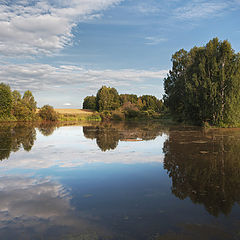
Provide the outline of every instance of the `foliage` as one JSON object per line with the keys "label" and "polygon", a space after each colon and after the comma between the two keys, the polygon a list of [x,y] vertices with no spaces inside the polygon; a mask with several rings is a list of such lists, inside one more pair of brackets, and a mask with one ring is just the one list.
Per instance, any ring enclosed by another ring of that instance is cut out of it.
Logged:
{"label": "foliage", "polygon": [[32,94],[29,90],[25,92],[23,97],[21,97],[21,94],[16,90],[15,89],[12,93],[10,86],[7,85],[1,82],[0,87],[0,121],[31,121],[36,120],[36,103]]}
{"label": "foliage", "polygon": [[3,83],[1,83],[0,86],[0,117],[3,118],[7,118],[11,117],[12,103],[12,96],[10,86]]}
{"label": "foliage", "polygon": [[138,99],[137,95],[133,94],[120,94],[120,99],[121,105],[125,105],[123,104],[129,102],[132,104],[137,104],[138,100]]}
{"label": "foliage", "polygon": [[120,100],[119,95],[116,89],[104,86],[100,89],[98,90],[96,98],[97,108],[98,111],[101,112],[105,110],[114,110],[120,107]]}
{"label": "foliage", "polygon": [[39,114],[40,118],[46,121],[57,121],[58,119],[58,115],[55,111],[53,107],[49,105],[45,105],[39,110]]}
{"label": "foliage", "polygon": [[21,97],[21,94],[16,90],[15,89],[12,93],[12,113],[15,118],[20,121],[27,121],[34,120],[35,118],[35,111],[30,109],[28,105],[27,103],[26,105],[26,98],[24,101]]}
{"label": "foliage", "polygon": [[181,120],[189,120],[200,124],[203,122],[208,122],[214,125],[221,125],[223,124],[234,125],[238,123],[240,118],[240,107],[239,103],[240,97],[240,55],[235,53],[228,41],[222,42],[215,38],[202,47],[194,47],[188,52],[182,49],[175,53],[172,57],[173,66],[167,77],[164,81],[165,95],[164,99],[172,114],[176,116]]}
{"label": "foliage", "polygon": [[163,111],[164,107],[162,100],[157,99],[155,96],[150,95],[146,95],[139,97],[134,94],[121,94],[119,95],[116,89],[104,86],[98,90],[96,98],[93,96],[87,96],[84,100],[83,108],[91,108],[88,106],[92,105],[92,109],[94,107],[94,103],[96,103],[96,110],[100,112],[101,116],[101,119],[105,121],[114,120],[135,119],[139,118],[144,119],[159,118],[160,113]]}
{"label": "foliage", "polygon": [[97,122],[102,120],[100,115],[97,113],[98,114],[94,114],[86,117],[87,121],[96,121]]}
{"label": "foliage", "polygon": [[88,96],[86,97],[85,98],[83,104],[83,109],[86,109],[97,110],[96,105],[96,97],[94,96]]}
{"label": "foliage", "polygon": [[155,96],[149,95],[144,95],[140,97],[140,98],[142,102],[141,107],[142,110],[152,110],[156,112],[161,112],[163,106],[163,102],[162,101],[157,99]]}
{"label": "foliage", "polygon": [[37,105],[33,95],[32,96],[32,92],[28,90],[24,93],[22,100],[23,100],[23,101],[31,111],[35,112],[37,107],[35,106]]}
{"label": "foliage", "polygon": [[116,110],[112,112],[112,120],[116,121],[120,121],[125,119],[125,114],[123,112]]}

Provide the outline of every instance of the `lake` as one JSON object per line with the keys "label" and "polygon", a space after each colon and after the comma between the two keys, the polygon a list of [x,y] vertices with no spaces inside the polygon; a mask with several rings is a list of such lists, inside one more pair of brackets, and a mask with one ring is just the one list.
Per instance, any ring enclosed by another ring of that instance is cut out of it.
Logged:
{"label": "lake", "polygon": [[12,124],[0,124],[0,239],[24,239],[113,240],[188,240],[209,239],[213,240],[240,239],[240,129],[205,129],[189,127],[164,126],[158,123],[131,124],[123,123],[98,123],[91,124],[68,126],[47,124],[36,125]]}

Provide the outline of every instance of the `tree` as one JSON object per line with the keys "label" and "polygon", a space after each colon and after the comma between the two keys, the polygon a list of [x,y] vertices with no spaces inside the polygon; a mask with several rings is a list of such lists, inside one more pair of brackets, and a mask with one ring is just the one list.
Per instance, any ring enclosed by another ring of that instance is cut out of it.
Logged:
{"label": "tree", "polygon": [[156,112],[160,112],[162,108],[163,103],[162,102],[162,101],[157,99],[155,96],[149,95],[144,95],[140,97],[140,98],[142,102],[142,110],[152,110]]}
{"label": "tree", "polygon": [[85,97],[83,104],[83,109],[89,109],[94,110],[98,109],[96,107],[96,97],[94,96],[89,96]]}
{"label": "tree", "polygon": [[4,118],[11,117],[12,103],[12,96],[10,86],[3,83],[0,83],[0,118]]}
{"label": "tree", "polygon": [[185,102],[185,92],[186,76],[186,72],[188,57],[188,52],[183,49],[181,49],[173,55],[171,60],[172,62],[172,70],[170,70],[168,76],[164,80],[164,85],[165,93],[164,100],[173,115],[177,115],[180,119],[185,117],[185,108],[184,110]]}
{"label": "tree", "polygon": [[17,120],[25,120],[27,119],[29,114],[29,110],[24,104],[22,100],[21,93],[16,90],[15,89],[12,93],[12,112],[13,116],[15,116]]}
{"label": "tree", "polygon": [[121,106],[122,105],[125,103],[130,102],[132,104],[137,104],[138,100],[138,99],[137,95],[133,94],[120,94],[119,98],[120,97]]}
{"label": "tree", "polygon": [[97,93],[96,100],[97,110],[100,112],[106,110],[114,110],[120,107],[120,100],[119,95],[116,89],[104,86],[99,89]]}
{"label": "tree", "polygon": [[57,114],[52,106],[48,105],[44,105],[39,111],[39,115],[41,118],[42,119],[46,121],[57,121],[58,117]]}
{"label": "tree", "polygon": [[30,110],[31,111],[35,113],[37,106],[37,104],[31,91],[27,90],[24,94],[22,99],[24,103]]}
{"label": "tree", "polygon": [[228,41],[222,42],[215,38],[202,47],[194,47],[188,52],[182,49],[174,54],[172,58],[173,66],[167,77],[164,81],[165,95],[164,99],[172,114],[183,120],[190,120],[197,123],[208,122],[214,125],[219,125],[224,124],[233,125],[238,123],[240,118],[240,105],[238,104],[240,100],[240,55],[235,53]]}

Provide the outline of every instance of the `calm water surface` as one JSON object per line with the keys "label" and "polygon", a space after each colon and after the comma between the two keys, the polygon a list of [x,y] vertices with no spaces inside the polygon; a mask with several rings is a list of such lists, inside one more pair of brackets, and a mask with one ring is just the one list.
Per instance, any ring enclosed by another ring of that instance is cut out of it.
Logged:
{"label": "calm water surface", "polygon": [[42,125],[38,126],[10,125],[0,125],[0,239],[24,239],[119,240],[161,240],[240,239],[240,130],[236,129],[218,130],[203,130],[198,128],[182,127],[169,127],[154,123],[139,124],[118,124],[102,124],[79,126],[64,126]]}

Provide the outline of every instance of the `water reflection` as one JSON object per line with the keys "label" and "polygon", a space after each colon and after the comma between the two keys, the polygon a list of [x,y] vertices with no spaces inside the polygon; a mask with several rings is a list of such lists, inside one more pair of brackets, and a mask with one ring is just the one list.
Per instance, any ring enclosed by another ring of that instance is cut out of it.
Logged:
{"label": "water reflection", "polygon": [[[165,239],[238,239],[239,235],[239,206],[233,207],[235,203],[240,203],[240,130],[210,130],[206,131],[195,128],[167,128],[157,123],[140,124],[132,123],[102,124],[98,123],[83,126],[65,127],[49,124],[35,126],[13,125],[5,125],[0,127],[1,157],[10,159],[1,162],[0,187],[0,239],[89,239],[93,240],[116,239],[160,240]],[[10,152],[17,151],[22,148],[30,152],[20,151],[10,157]],[[218,216],[222,213],[229,217]],[[205,206],[206,211],[199,204]]]}
{"label": "water reflection", "polygon": [[228,130],[188,131],[181,130],[183,131],[169,131],[169,138],[164,145],[164,154],[165,152],[164,166],[172,180],[172,193],[179,198],[182,199],[189,197],[194,203],[203,204],[208,212],[213,216],[217,216],[221,213],[228,215],[235,203],[240,203],[240,132],[235,130]]}
{"label": "water reflection", "polygon": [[41,133],[41,134],[45,136],[49,136],[52,135],[57,128],[58,126],[59,128],[59,124],[52,122],[48,122],[46,123],[40,123],[37,128],[38,128],[38,129]]}
{"label": "water reflection", "polygon": [[[1,239],[51,239],[65,239],[74,239],[74,235],[78,239],[100,239],[95,237],[109,236],[109,233],[95,224],[89,222],[85,215],[79,215],[71,205],[71,195],[61,184],[49,178],[41,178],[25,176],[10,176],[0,177],[0,192],[1,196],[0,207],[0,233]],[[90,238],[85,238],[87,236]]]}
{"label": "water reflection", "polygon": [[140,124],[134,123],[110,123],[100,124],[92,126],[83,126],[83,132],[85,137],[91,139],[95,139],[98,146],[102,151],[113,150],[118,146],[119,141],[141,141],[154,140],[157,136],[161,135],[166,132],[166,128],[158,123],[151,122],[151,123]]}
{"label": "water reflection", "polygon": [[26,151],[30,151],[31,150],[35,140],[36,140],[36,131],[33,125],[30,124],[26,126],[27,125],[16,124],[12,124],[10,125],[0,125],[0,160],[4,159],[9,158],[10,154],[12,151],[14,152],[18,151],[21,147]]}
{"label": "water reflection", "polygon": [[[95,139],[98,146],[102,151],[113,150],[118,146],[119,141],[142,141],[151,140],[155,139],[158,135],[162,135],[167,130],[160,125],[156,123],[147,124],[125,123],[110,123],[104,124],[98,123],[100,124],[88,124],[88,126],[83,126],[83,132],[85,137],[91,139]],[[16,152],[22,148],[26,151],[30,151],[32,148],[36,139],[36,129],[38,129],[41,134],[45,136],[51,136],[57,128],[64,126],[69,126],[69,124],[53,123],[42,123],[37,125],[29,124],[22,124],[16,123],[14,124],[2,124],[0,127],[0,160],[3,160],[9,158],[11,152]]]}

